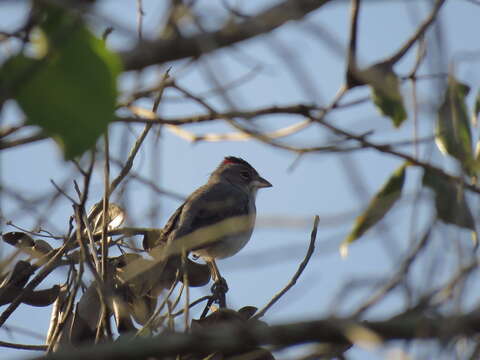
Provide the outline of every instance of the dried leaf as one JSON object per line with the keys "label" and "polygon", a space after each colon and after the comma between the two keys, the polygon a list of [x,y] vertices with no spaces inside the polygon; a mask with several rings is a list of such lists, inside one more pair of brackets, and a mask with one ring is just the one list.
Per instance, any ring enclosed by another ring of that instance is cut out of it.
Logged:
{"label": "dried leaf", "polygon": [[[0,305],[5,305],[13,301],[18,296],[25,291],[24,287],[33,273],[38,268],[23,260],[17,262],[7,278],[2,283],[0,287]],[[43,290],[32,291],[24,295],[22,302],[23,303],[33,306],[42,307],[47,306],[54,302],[58,295],[60,287],[55,284],[52,288]]]}
{"label": "dried leaf", "polygon": [[162,229],[153,229],[153,228],[146,232],[145,233],[143,238],[143,242],[142,242],[144,250],[148,251],[149,250],[160,244],[161,235],[162,233]]}
{"label": "dried leaf", "polygon": [[[126,218],[126,213],[124,209],[119,205],[115,203],[108,203],[108,210],[107,221],[108,223],[107,230],[113,230],[119,228],[124,222]],[[92,206],[89,212],[88,217],[92,225],[92,229],[94,234],[98,234],[102,231],[103,217],[103,206],[101,202],[99,202]]]}
{"label": "dried leaf", "polygon": [[154,312],[157,304],[157,297],[151,297],[147,295],[141,297],[132,299],[132,300],[129,304],[129,309],[131,314],[133,318],[137,323],[141,325],[145,325]]}
{"label": "dried leaf", "polygon": [[[62,285],[59,290],[59,293],[53,304],[51,311],[51,315],[50,320],[48,331],[46,337],[45,344],[50,346],[50,345],[54,346],[53,341],[60,319],[63,318],[68,321],[68,317],[66,315],[64,318],[65,312],[63,306],[65,302],[67,295],[68,290],[66,285]],[[70,316],[72,313],[70,311]]]}
{"label": "dried leaf", "polygon": [[40,253],[41,254],[46,254],[53,250],[53,247],[47,242],[43,240],[39,239],[37,239],[36,241],[35,239],[34,250]]}
{"label": "dried leaf", "polygon": [[114,296],[112,302],[113,312],[119,333],[132,332],[137,330],[133,323],[131,319],[130,312],[127,304],[124,299],[120,296]]}
{"label": "dried leaf", "polygon": [[34,247],[35,242],[28,234],[21,232],[10,232],[2,235],[3,240],[7,243],[18,248]]}
{"label": "dried leaf", "polygon": [[16,263],[14,267],[8,275],[8,277],[3,280],[0,288],[3,289],[10,287],[20,288],[20,289],[24,287],[27,282],[36,269],[36,268],[27,261],[20,260]]}
{"label": "dried leaf", "polygon": [[82,329],[78,329],[79,332],[85,331],[84,326],[87,326],[94,334],[98,324],[98,320],[101,314],[101,303],[99,298],[96,284],[92,282],[80,298],[75,313],[75,322],[82,320],[76,324]]}
{"label": "dried leaf", "polygon": [[51,305],[57,298],[60,290],[60,285],[55,285],[49,289],[39,290],[35,291],[29,294],[24,298],[22,302],[29,305],[37,307],[43,307]]}
{"label": "dried leaf", "polygon": [[25,253],[35,258],[39,258],[53,250],[51,245],[45,241],[40,239],[36,240],[32,239],[28,234],[21,232],[11,232],[2,235],[5,242],[20,249]]}
{"label": "dried leaf", "polygon": [[249,319],[257,312],[258,308],[253,306],[245,306],[238,310],[238,313],[242,315],[246,321],[247,320]]}

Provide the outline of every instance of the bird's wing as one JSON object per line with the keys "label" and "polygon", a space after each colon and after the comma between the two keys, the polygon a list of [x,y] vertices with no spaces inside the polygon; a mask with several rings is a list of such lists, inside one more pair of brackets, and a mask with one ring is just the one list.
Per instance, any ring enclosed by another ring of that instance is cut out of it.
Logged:
{"label": "bird's wing", "polygon": [[143,240],[143,247],[145,250],[149,250],[161,244],[166,244],[168,237],[175,229],[184,205],[186,204],[184,202],[171,216],[167,222],[164,227],[160,232],[156,232],[152,234],[145,234]]}
{"label": "bird's wing", "polygon": [[169,234],[176,229],[179,220],[184,207],[186,202],[185,201],[182,205],[177,208],[175,212],[171,215],[169,219],[165,225],[162,231],[163,235],[163,237],[168,237]]}
{"label": "bird's wing", "polygon": [[248,195],[228,184],[219,183],[215,183],[200,188],[192,194],[182,206],[180,212],[175,220],[173,220],[175,228],[174,232],[170,232],[174,239],[179,238],[203,227],[210,226],[232,217],[247,215],[249,208],[249,200]]}

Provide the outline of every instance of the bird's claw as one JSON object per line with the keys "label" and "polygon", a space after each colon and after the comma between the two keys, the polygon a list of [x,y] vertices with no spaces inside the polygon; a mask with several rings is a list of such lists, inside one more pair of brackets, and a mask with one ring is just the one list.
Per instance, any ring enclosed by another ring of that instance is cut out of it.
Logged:
{"label": "bird's claw", "polygon": [[215,300],[215,302],[219,304],[220,308],[225,308],[226,306],[226,302],[225,295],[228,291],[228,286],[226,280],[222,277],[214,283],[211,288],[211,291]]}
{"label": "bird's claw", "polygon": [[212,285],[211,290],[212,294],[223,293],[227,293],[229,289],[226,281],[222,276],[219,280],[215,281],[216,282]]}

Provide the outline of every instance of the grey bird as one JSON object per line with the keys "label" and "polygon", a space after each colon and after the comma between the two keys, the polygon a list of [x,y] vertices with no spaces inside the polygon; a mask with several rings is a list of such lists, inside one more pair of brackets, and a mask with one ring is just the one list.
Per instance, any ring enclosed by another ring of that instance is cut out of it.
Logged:
{"label": "grey bird", "polygon": [[162,242],[167,243],[178,241],[185,241],[192,240],[194,245],[196,240],[202,244],[188,249],[196,256],[205,260],[209,266],[215,283],[224,281],[220,274],[214,260],[230,257],[242,249],[250,239],[254,227],[256,216],[256,209],[255,202],[258,189],[272,187],[271,183],[259,175],[257,171],[246,161],[237,157],[227,156],[211,175],[207,183],[196,190],[187,199],[174,213],[168,221],[162,231]]}

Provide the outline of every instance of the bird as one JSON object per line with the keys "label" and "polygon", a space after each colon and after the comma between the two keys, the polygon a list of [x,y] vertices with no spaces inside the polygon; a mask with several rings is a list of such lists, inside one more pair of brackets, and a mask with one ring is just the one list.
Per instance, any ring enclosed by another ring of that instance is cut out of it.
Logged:
{"label": "bird", "polygon": [[256,208],[255,203],[258,189],[272,187],[271,183],[265,179],[246,161],[238,157],[226,156],[210,176],[207,183],[194,191],[172,215],[162,230],[161,239],[163,243],[172,243],[185,240],[189,237],[195,237],[201,244],[188,250],[197,258],[203,259],[209,266],[215,284],[223,282],[226,287],[226,282],[221,276],[217,266],[215,260],[233,256],[245,246],[251,237],[256,217]]}

